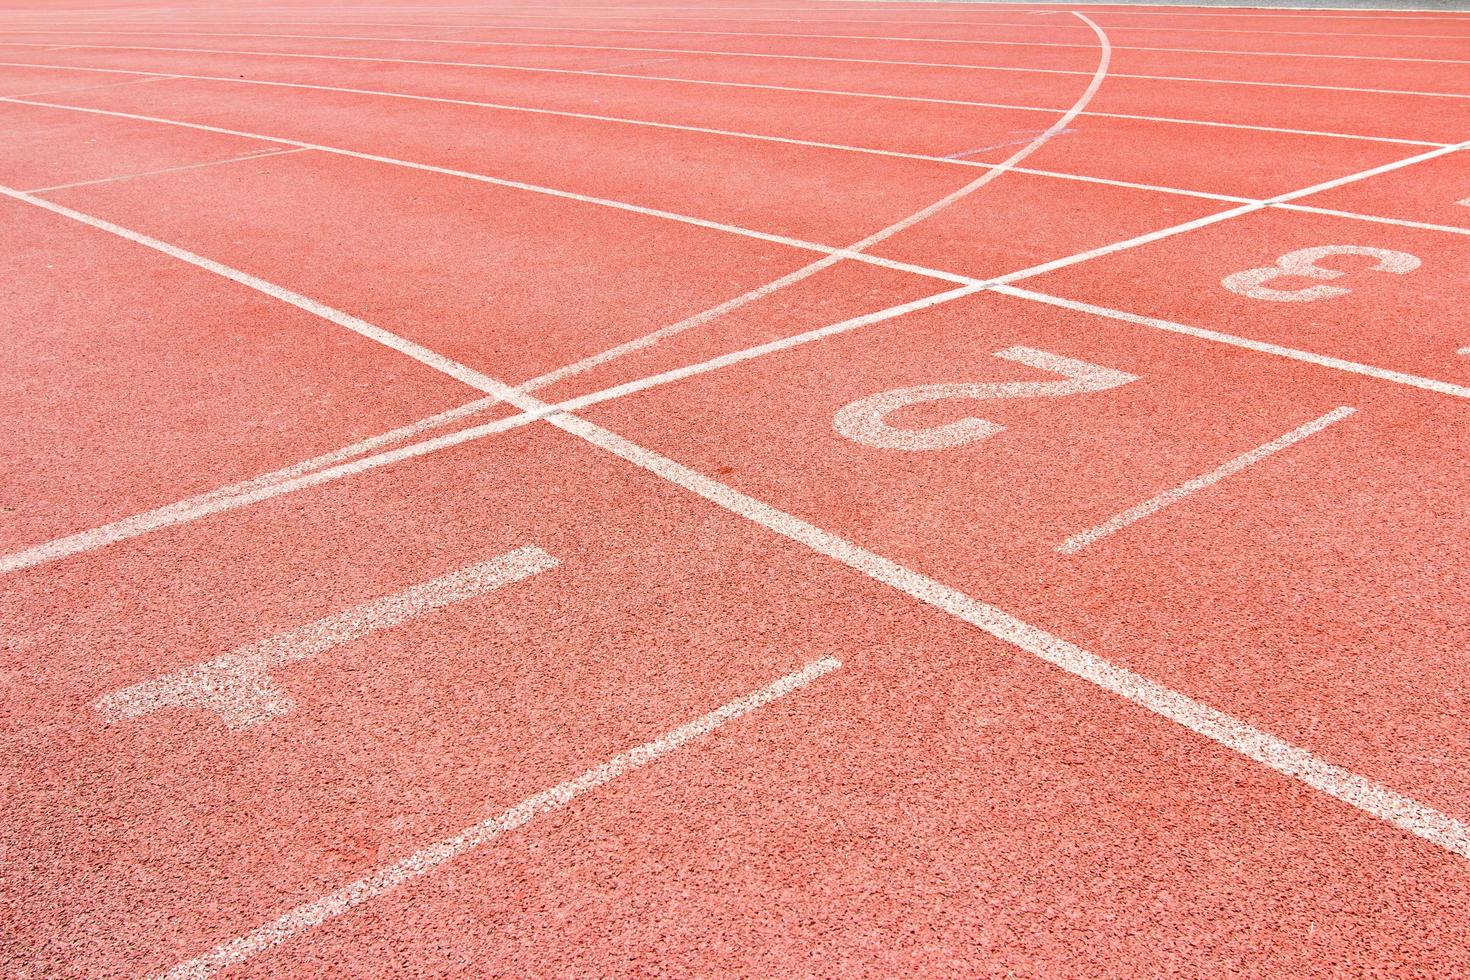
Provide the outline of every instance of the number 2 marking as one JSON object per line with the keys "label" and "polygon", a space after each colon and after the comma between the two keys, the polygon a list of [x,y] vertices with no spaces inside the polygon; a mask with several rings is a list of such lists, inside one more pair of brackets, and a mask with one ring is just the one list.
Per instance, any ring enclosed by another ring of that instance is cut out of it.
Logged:
{"label": "number 2 marking", "polygon": [[996,352],[993,356],[1064,376],[1065,380],[983,383],[928,384],[881,392],[849,404],[836,413],[832,422],[837,433],[863,445],[875,448],[908,451],[924,451],[951,448],[986,439],[1003,430],[1003,426],[982,418],[970,417],[926,429],[901,429],[889,425],[885,417],[899,409],[934,401],[952,399],[987,399],[1037,397],[1057,397],[1108,390],[1139,379],[1133,375],[1027,347],[1017,346]]}
{"label": "number 2 marking", "polygon": [[1221,280],[1223,286],[1231,291],[1254,299],[1279,302],[1309,302],[1348,294],[1352,291],[1344,287],[1321,285],[1294,290],[1280,290],[1267,287],[1266,283],[1283,276],[1295,276],[1321,280],[1333,280],[1345,275],[1345,271],[1320,267],[1315,262],[1328,256],[1341,255],[1367,256],[1378,260],[1370,269],[1402,275],[1417,269],[1421,263],[1420,259],[1408,253],[1364,246],[1342,245],[1326,245],[1296,250],[1285,254],[1276,260],[1276,265],[1250,269],[1230,275]]}

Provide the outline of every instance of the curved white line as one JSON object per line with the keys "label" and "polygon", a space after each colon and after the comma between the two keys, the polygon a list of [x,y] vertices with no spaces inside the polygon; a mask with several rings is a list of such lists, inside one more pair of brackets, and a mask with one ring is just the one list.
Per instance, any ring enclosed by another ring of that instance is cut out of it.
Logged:
{"label": "curved white line", "polygon": [[544,387],[707,323],[725,314],[801,281],[847,258],[852,257],[932,216],[973,193],[1016,166],[1073,122],[1092,100],[1107,74],[1111,59],[1112,47],[1106,33],[1092,20],[1080,13],[1070,11],[1092,29],[1098,40],[1099,60],[1089,84],[1071,107],[1048,128],[997,166],[948,195],[851,245],[829,254],[806,266],[683,320],[576,362],[526,383],[538,387]]}

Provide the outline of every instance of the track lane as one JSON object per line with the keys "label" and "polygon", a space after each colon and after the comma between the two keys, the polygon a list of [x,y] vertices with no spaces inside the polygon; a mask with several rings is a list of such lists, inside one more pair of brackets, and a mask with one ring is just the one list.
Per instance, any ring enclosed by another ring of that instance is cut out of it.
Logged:
{"label": "track lane", "polygon": [[[432,371],[409,365],[357,337],[321,328],[320,321],[304,313],[277,310],[252,292],[8,199],[3,207],[9,286],[3,300],[6,320],[0,388],[11,430],[3,465],[6,500],[0,535],[6,552],[157,505],[307,456],[461,401],[469,390]],[[168,386],[156,383],[161,370],[173,380]]]}
{"label": "track lane", "polygon": [[[1165,173],[1173,186],[1196,192],[1253,197],[1268,196],[1348,170],[1360,170],[1402,156],[1400,145],[1271,132],[1240,131],[1092,117],[1032,161],[1032,169],[1053,169],[1105,180],[1148,183]],[[198,111],[183,116],[171,106],[171,116],[269,133],[281,127],[264,127],[247,114],[290,98],[304,109],[317,104],[333,115],[349,110],[326,107],[381,104],[373,113],[386,137],[391,119],[451,120],[477,113],[474,132],[487,134],[478,151],[482,158],[497,152],[504,160],[528,158],[536,149],[532,136],[543,142],[595,139],[610,168],[612,148],[652,139],[682,147],[709,146],[709,153],[741,154],[744,167],[754,153],[773,159],[814,159],[823,154],[866,155],[847,149],[806,148],[783,140],[803,140],[812,128],[801,121],[823,104],[821,96],[803,96],[791,102],[779,122],[761,123],[771,132],[755,132],[754,137],[690,132],[659,123],[654,134],[619,132],[637,127],[642,116],[585,119],[493,108],[395,100],[391,95],[280,88],[272,85],[240,85],[182,79],[157,82],[177,98],[177,109],[196,104]],[[975,162],[998,162],[1012,151],[1021,135],[1039,132],[1036,112],[926,107],[926,131],[910,145],[929,156],[963,155]],[[126,86],[52,100],[146,114],[157,102],[128,96]],[[876,143],[872,182],[880,183],[884,136],[864,131],[870,125],[844,112],[831,124]],[[140,67],[139,59],[104,54],[68,57],[70,63],[104,67]],[[324,70],[333,81],[355,71],[366,85],[383,85],[383,74],[370,66],[342,68],[336,62]],[[641,93],[629,105],[630,112],[666,115],[654,93]],[[525,179],[577,186],[595,175],[577,173],[558,177],[526,175]],[[489,139],[491,125],[517,132],[517,142]],[[432,70],[418,65],[421,83],[433,89]],[[547,148],[539,154],[555,161],[564,150]],[[632,157],[628,165],[647,171],[649,162]],[[212,64],[227,79],[231,61]],[[271,64],[264,70],[292,74],[292,68]],[[341,138],[335,133],[317,132],[318,142]],[[176,61],[144,70],[181,69]],[[538,161],[539,174],[551,174],[547,163]],[[885,109],[877,118],[903,111]],[[754,110],[769,119],[768,107]],[[233,66],[251,70],[247,60]],[[376,87],[357,91],[392,92]]]}

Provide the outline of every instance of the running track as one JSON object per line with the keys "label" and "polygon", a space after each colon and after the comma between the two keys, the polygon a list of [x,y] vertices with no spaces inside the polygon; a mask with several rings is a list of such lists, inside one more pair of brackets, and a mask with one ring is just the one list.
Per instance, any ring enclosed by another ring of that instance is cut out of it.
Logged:
{"label": "running track", "polygon": [[257,0],[239,2],[0,2],[0,402],[0,972],[8,976],[773,975],[1467,975],[1470,967],[1470,324],[1470,14],[780,0],[741,4],[617,0],[607,5]]}

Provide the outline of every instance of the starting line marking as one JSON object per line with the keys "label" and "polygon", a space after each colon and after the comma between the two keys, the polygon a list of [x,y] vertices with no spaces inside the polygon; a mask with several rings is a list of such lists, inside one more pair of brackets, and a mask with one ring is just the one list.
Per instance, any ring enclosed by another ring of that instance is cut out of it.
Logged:
{"label": "starting line marking", "polygon": [[1228,461],[1210,472],[1200,475],[1116,515],[1104,523],[1070,537],[1055,550],[1064,554],[1076,554],[1089,545],[1122,529],[1265,459],[1354,414],[1357,408],[1343,406],[1300,426],[1267,443]]}
{"label": "starting line marking", "polygon": [[211,660],[116,691],[99,700],[98,710],[109,723],[135,719],[163,709],[192,707],[211,711],[233,730],[254,726],[291,711],[295,703],[274,684],[269,671],[286,664],[314,658],[318,654],[557,567],[560,560],[531,545],[411,587],[403,592],[364,603],[292,630],[237,649]]}
{"label": "starting line marking", "polygon": [[313,901],[305,903],[250,932],[223,943],[199,957],[180,964],[163,975],[164,980],[198,980],[243,961],[384,894],[458,856],[486,844],[544,814],[567,806],[571,801],[684,746],[807,685],[841,667],[841,662],[831,657],[822,657],[764,687],[672,730],[647,743],[624,752],[572,778],[528,798],[505,811],[420,850],[399,861]]}

